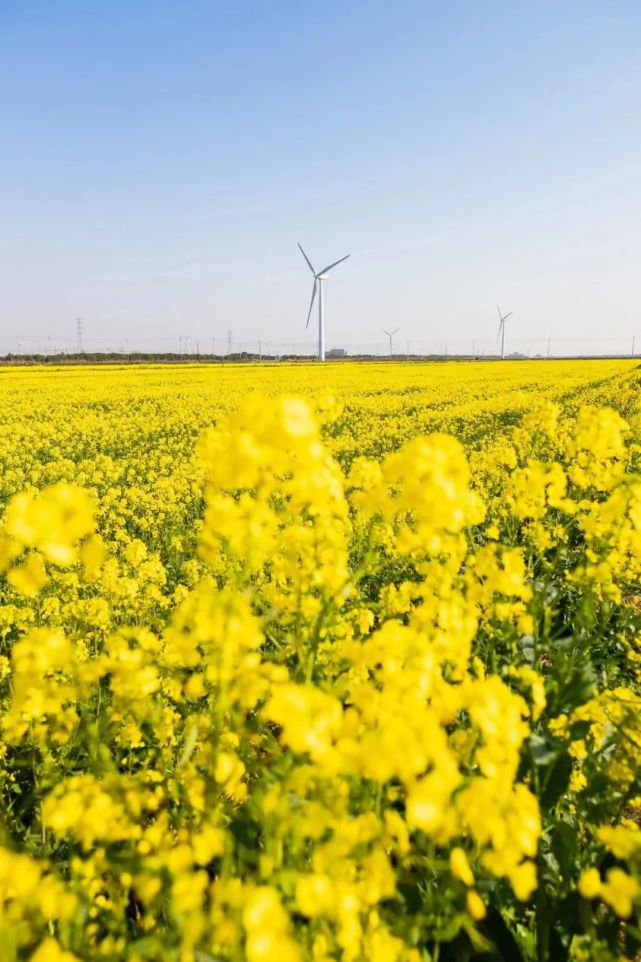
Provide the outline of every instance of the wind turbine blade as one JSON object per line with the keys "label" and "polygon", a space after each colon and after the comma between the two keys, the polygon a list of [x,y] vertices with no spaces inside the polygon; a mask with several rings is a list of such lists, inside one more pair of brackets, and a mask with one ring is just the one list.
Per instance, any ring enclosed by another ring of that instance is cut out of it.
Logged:
{"label": "wind turbine blade", "polygon": [[399,328],[395,329],[392,333],[391,331],[391,335],[393,335],[397,333],[400,329],[401,328]]}
{"label": "wind turbine blade", "polygon": [[502,320],[502,317],[499,305],[497,303],[497,309],[498,315],[500,320]]}
{"label": "wind turbine blade", "polygon": [[381,329],[383,333],[384,333],[389,337],[390,335],[391,337],[390,332],[386,331],[388,330],[382,329]]}
{"label": "wind turbine blade", "polygon": [[511,316],[513,312],[510,312],[504,316],[503,317],[503,323]]}
{"label": "wind turbine blade", "polygon": [[503,319],[500,320],[497,338],[497,342],[498,342],[500,338],[503,325]]}
{"label": "wind turbine blade", "polygon": [[315,277],[313,288],[311,300],[307,319],[306,328],[308,327],[311,316],[312,309],[313,307],[316,294],[318,282]]}
{"label": "wind turbine blade", "polygon": [[310,261],[302,247],[300,243],[298,243],[299,248],[305,259],[313,275],[316,276],[316,273]]}
{"label": "wind turbine blade", "polygon": [[324,274],[351,256],[349,254],[334,262],[329,265],[319,272],[320,275]]}

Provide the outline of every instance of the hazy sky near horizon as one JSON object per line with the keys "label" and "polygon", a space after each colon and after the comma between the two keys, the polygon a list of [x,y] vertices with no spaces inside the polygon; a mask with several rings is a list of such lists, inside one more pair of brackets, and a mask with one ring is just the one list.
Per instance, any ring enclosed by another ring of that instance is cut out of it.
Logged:
{"label": "hazy sky near horizon", "polygon": [[304,330],[312,279],[296,246],[299,239],[318,267],[349,252],[326,286],[328,346],[381,340],[380,327],[400,327],[402,341],[496,337],[496,303],[513,312],[508,333],[516,337],[641,337],[641,7],[636,0],[561,2],[557,0],[398,0],[330,0],[319,4],[288,0],[4,0],[0,4],[0,353],[21,338],[73,336],[76,316],[83,316],[86,349],[102,338],[156,339],[155,346],[176,345],[179,334],[222,339],[230,328],[236,341],[312,342]]}

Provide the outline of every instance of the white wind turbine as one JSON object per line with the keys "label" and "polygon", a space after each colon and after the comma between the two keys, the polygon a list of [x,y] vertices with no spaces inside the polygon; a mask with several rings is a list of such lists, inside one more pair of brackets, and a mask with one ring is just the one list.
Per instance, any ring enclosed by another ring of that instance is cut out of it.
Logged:
{"label": "white wind turbine", "polygon": [[349,254],[332,263],[317,273],[314,268],[299,242],[298,245],[314,277],[314,281],[312,295],[307,319],[306,328],[308,327],[315,298],[318,289],[319,300],[318,317],[318,350],[317,357],[319,361],[325,361],[325,355],[324,320],[323,309],[323,290],[322,286],[328,272],[336,266],[348,258]]}
{"label": "white wind turbine", "polygon": [[384,329],[380,330],[387,335],[389,339],[389,350],[390,358],[393,354],[392,341],[393,336],[401,329],[398,328],[391,332]]}
{"label": "white wind turbine", "polygon": [[505,321],[512,315],[511,311],[504,315],[501,314],[500,308],[497,303],[497,309],[499,317],[499,328],[497,340],[501,340],[501,358],[504,359],[505,355]]}

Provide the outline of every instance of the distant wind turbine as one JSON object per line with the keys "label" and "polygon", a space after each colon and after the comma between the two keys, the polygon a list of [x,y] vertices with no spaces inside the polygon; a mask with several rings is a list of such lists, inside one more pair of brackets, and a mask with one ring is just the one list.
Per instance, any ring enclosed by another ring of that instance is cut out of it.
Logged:
{"label": "distant wind turbine", "polygon": [[497,340],[501,340],[501,358],[504,359],[505,355],[505,321],[512,315],[511,311],[504,315],[501,314],[500,308],[497,303],[497,309],[499,317],[499,328]]}
{"label": "distant wind turbine", "polygon": [[350,255],[349,254],[332,263],[318,272],[316,272],[300,243],[297,243],[314,277],[314,281],[311,300],[307,320],[306,329],[309,325],[313,306],[317,291],[319,296],[318,317],[318,348],[317,357],[319,361],[325,361],[325,346],[323,304],[323,282],[326,278],[327,273],[336,266],[347,259]]}
{"label": "distant wind turbine", "polygon": [[380,329],[389,337],[389,350],[390,358],[393,354],[392,343],[392,339],[394,335],[401,329],[398,328],[391,332],[384,329]]}

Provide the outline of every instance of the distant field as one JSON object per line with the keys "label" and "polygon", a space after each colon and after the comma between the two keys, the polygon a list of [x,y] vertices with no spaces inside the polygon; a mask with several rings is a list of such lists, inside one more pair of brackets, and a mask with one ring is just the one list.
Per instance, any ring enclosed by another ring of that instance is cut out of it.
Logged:
{"label": "distant field", "polygon": [[176,464],[190,455],[192,443],[202,428],[237,406],[244,397],[256,393],[270,397],[283,394],[298,395],[313,400],[332,397],[346,410],[331,433],[332,450],[340,457],[350,458],[357,454],[380,454],[412,436],[437,429],[449,431],[469,441],[496,425],[514,422],[539,399],[556,399],[575,407],[582,402],[617,401],[617,390],[637,364],[624,360],[436,363],[302,364],[206,366],[79,367],[10,369],[0,372],[0,425],[3,443],[14,455],[25,439],[23,470],[31,470],[31,461],[49,463],[49,472],[55,472],[56,451],[75,462],[90,452],[122,452],[135,441],[135,453],[152,457],[143,472],[154,477],[156,439],[171,440],[171,455]]}
{"label": "distant field", "polygon": [[639,957],[641,889],[641,369],[632,361],[480,362],[476,363],[15,368],[0,371],[0,940],[6,962],[169,962],[410,962],[608,960]]}

